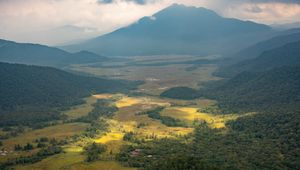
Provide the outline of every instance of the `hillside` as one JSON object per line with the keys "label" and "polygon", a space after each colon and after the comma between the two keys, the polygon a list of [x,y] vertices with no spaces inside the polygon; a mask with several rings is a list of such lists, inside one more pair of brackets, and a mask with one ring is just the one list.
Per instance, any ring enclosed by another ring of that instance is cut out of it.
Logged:
{"label": "hillside", "polygon": [[300,65],[300,41],[296,41],[298,42],[289,43],[283,46],[269,50],[264,52],[259,56],[253,59],[245,60],[237,63],[230,66],[225,67],[218,70],[216,74],[227,77],[231,77],[240,73],[244,71],[249,71],[253,72],[270,70],[271,69],[276,67],[287,66],[295,66]]}
{"label": "hillside", "polygon": [[283,35],[279,35],[269,39],[255,44],[249,47],[242,50],[236,54],[235,55],[235,56],[231,58],[236,61],[241,61],[247,59],[252,59],[257,57],[265,51],[268,51],[272,49],[277,48],[289,43],[300,41],[300,33],[299,29],[290,29],[292,30],[284,31]]}
{"label": "hillside", "polygon": [[257,73],[253,73],[245,72],[240,74],[229,80],[223,84],[208,91],[206,95],[210,96],[218,100],[220,105],[224,108],[228,109],[232,109],[238,111],[249,111],[280,110],[295,110],[299,109],[300,103],[300,67],[298,66],[296,67],[285,67],[277,68],[264,72]]}
{"label": "hillside", "polygon": [[[162,93],[161,96],[165,97],[185,99],[193,99],[197,97],[205,97],[217,100],[220,107],[227,112],[241,112],[281,110],[295,110],[299,109],[300,103],[300,66],[294,67],[285,67],[275,68],[269,71],[253,73],[254,72],[244,72],[226,81],[226,80],[216,83],[198,91],[187,88],[184,92],[181,87],[179,91],[178,88],[172,88]],[[187,91],[190,96],[191,97],[187,98],[185,91]],[[191,90],[196,91],[191,94]]]}
{"label": "hillside", "polygon": [[57,48],[50,47],[42,45],[37,44],[21,43],[11,42],[13,41],[0,40],[0,62],[4,62],[24,64],[47,66],[62,67],[66,65],[82,63],[98,62],[106,60],[106,58],[87,51],[83,51],[76,53],[72,54]]}
{"label": "hillside", "polygon": [[60,117],[58,111],[68,107],[82,102],[82,98],[91,95],[92,93],[115,92],[125,92],[136,87],[137,82],[132,82],[117,80],[112,80],[78,76],[62,71],[53,68],[45,67],[30,66],[15,64],[0,63],[0,125],[9,124],[13,124],[22,122],[25,123],[30,123],[38,121],[44,121],[50,119],[56,119]]}
{"label": "hillside", "polygon": [[[163,54],[206,54],[228,52],[234,49],[236,50],[238,46],[242,46],[258,39],[263,35],[270,32],[271,28],[265,25],[255,23],[251,22],[228,18],[223,18],[213,11],[203,8],[189,7],[175,4],[162,10],[150,17],[144,17],[135,23],[102,36],[92,39],[80,44],[68,46],[63,48],[68,50],[75,51],[79,49],[82,49],[106,55],[140,55]],[[252,35],[256,35],[255,40]],[[236,44],[230,46],[227,44]]]}

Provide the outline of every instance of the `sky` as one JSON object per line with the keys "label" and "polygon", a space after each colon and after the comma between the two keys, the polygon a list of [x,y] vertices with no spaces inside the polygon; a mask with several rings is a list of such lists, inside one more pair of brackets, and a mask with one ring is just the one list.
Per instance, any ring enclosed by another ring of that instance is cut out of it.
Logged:
{"label": "sky", "polygon": [[227,17],[253,21],[266,24],[283,24],[287,23],[300,22],[300,0],[0,0],[0,39],[5,39],[20,42],[24,42],[39,43],[49,45],[60,45],[79,42],[86,39],[99,36],[125,26],[132,24],[140,18],[144,16],[150,16],[168,6],[174,3],[184,4],[188,6],[205,7],[213,10],[222,16]]}

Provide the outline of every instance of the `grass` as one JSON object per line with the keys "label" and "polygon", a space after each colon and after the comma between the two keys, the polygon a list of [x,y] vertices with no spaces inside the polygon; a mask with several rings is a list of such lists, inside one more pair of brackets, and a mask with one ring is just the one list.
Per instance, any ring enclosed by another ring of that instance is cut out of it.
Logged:
{"label": "grass", "polygon": [[17,144],[24,145],[29,142],[30,143],[39,138],[44,137],[60,139],[65,139],[63,138],[69,137],[82,132],[88,127],[88,124],[84,123],[70,123],[68,124],[63,124],[52,126],[51,126],[41,129],[29,131],[19,135],[19,136],[11,138],[8,139],[3,141],[3,145],[5,149],[9,150],[13,150],[15,144],[16,145]]}
{"label": "grass", "polygon": [[75,165],[72,168],[71,166],[71,170],[137,170],[136,168],[132,168],[126,167],[121,166],[118,162],[112,161],[95,161],[97,162],[89,163],[83,163]]}
{"label": "grass", "polygon": [[190,125],[193,121],[198,120],[202,120],[206,122],[213,128],[225,128],[226,122],[233,120],[235,120],[239,117],[244,116],[246,115],[228,114],[211,114],[199,112],[198,111],[199,108],[191,107],[169,107],[162,111],[164,112],[160,113],[165,116],[169,116],[174,118],[186,121],[190,123]]}
{"label": "grass", "polygon": [[[162,124],[160,121],[151,119],[146,115],[141,115],[140,113],[154,108],[160,106],[166,106],[166,107],[170,106],[170,103],[163,101],[159,99],[151,98],[147,98],[143,97],[143,99],[139,98],[141,102],[127,107],[121,108],[116,114],[113,119],[119,123],[113,124],[113,129],[122,132],[132,132],[136,133],[139,138],[146,138],[153,135],[159,138],[168,137],[174,137],[178,135],[184,135],[192,132],[192,128],[178,127],[168,127]],[[137,127],[142,124],[142,127]]]}
{"label": "grass", "polygon": [[88,124],[84,123],[70,123],[68,124],[63,124],[47,127],[42,129],[27,131],[15,137],[10,138],[5,140],[3,140],[3,147],[2,147],[4,150],[10,152],[5,156],[1,156],[0,158],[0,162],[4,162],[4,161],[22,156],[29,156],[37,152],[39,150],[35,149],[30,151],[14,151],[14,146],[18,144],[22,146],[26,145],[28,143],[32,143],[37,139],[38,139],[42,137],[54,138],[59,140],[68,137],[70,137],[76,134],[79,134],[85,130],[88,126]]}
{"label": "grass", "polygon": [[[104,67],[93,65],[94,66],[82,65],[74,65],[70,67],[70,69],[103,77],[117,78],[131,80],[141,80],[146,83],[139,87],[139,91],[140,91],[146,94],[158,95],[165,90],[172,87],[182,86],[186,86],[194,88],[198,88],[204,83],[213,80],[217,80],[220,78],[212,76],[212,74],[217,68],[215,65],[211,64],[202,65],[196,68],[191,71],[187,71],[186,69],[195,65],[191,64],[177,64],[163,65],[141,66],[138,64],[150,64],[166,62],[177,62],[197,60],[206,58],[207,59],[214,59],[214,56],[199,57],[193,56],[167,55],[169,56],[146,56],[130,57],[123,61],[105,63],[104,64],[112,67]],[[131,64],[133,63],[137,65]]]}
{"label": "grass", "polygon": [[70,120],[79,118],[83,116],[86,116],[91,110],[92,112],[93,106],[92,106],[95,102],[96,104],[97,98],[99,96],[92,96],[90,97],[89,97],[85,99],[86,103],[72,107],[70,110],[63,112],[63,114],[67,115]]}
{"label": "grass", "polygon": [[118,163],[114,161],[98,161],[90,163],[88,163],[84,162],[85,158],[83,154],[75,152],[67,152],[65,153],[64,153],[52,156],[32,165],[18,166],[15,167],[16,170],[57,170],[61,169],[80,170],[135,170],[135,168],[131,168],[123,167]]}
{"label": "grass", "polygon": [[117,107],[119,108],[131,106],[142,102],[141,100],[137,98],[127,97],[123,97],[122,99],[117,101],[116,104]]}
{"label": "grass", "polygon": [[106,134],[100,138],[95,140],[96,143],[101,143],[106,144],[113,141],[119,141],[123,139],[124,134],[119,132],[110,132]]}

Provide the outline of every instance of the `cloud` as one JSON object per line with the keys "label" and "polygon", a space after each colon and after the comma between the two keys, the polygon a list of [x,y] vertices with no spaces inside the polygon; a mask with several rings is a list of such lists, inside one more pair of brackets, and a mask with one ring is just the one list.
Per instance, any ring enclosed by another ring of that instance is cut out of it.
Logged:
{"label": "cloud", "polygon": [[42,43],[51,45],[98,36],[116,29],[130,24],[144,16],[149,16],[173,3],[178,3],[192,6],[205,7],[215,11],[222,16],[270,24],[295,22],[300,21],[300,0],[0,0],[0,38],[3,38],[17,41]]}
{"label": "cloud", "polygon": [[124,2],[133,3],[141,5],[145,5],[149,3],[153,3],[161,1],[159,0],[98,0],[98,3],[103,4],[109,4],[113,3]]}

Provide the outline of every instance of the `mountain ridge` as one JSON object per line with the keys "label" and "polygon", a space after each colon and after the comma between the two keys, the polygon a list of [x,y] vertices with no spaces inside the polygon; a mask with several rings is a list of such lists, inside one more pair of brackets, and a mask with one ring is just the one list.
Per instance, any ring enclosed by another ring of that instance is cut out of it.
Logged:
{"label": "mountain ridge", "polygon": [[0,39],[0,62],[4,62],[24,64],[47,66],[62,67],[66,65],[73,64],[93,62],[98,62],[106,60],[108,58],[89,52],[85,51],[81,51],[76,53],[70,53],[58,48],[39,44],[27,43],[17,43],[17,42]]}
{"label": "mountain ridge", "polygon": [[227,42],[234,43],[238,46],[243,45],[246,43],[243,39],[248,38],[249,44],[252,40],[251,37],[254,33],[260,35],[266,34],[272,31],[269,26],[248,21],[243,21],[236,19],[222,17],[213,11],[205,8],[189,7],[182,5],[172,5],[154,14],[150,17],[144,17],[129,26],[119,29],[107,34],[92,39],[80,44],[62,47],[64,49],[71,51],[76,51],[76,49],[86,50],[107,55],[133,55],[178,54],[206,54],[220,52],[227,52],[237,48],[229,47]]}

